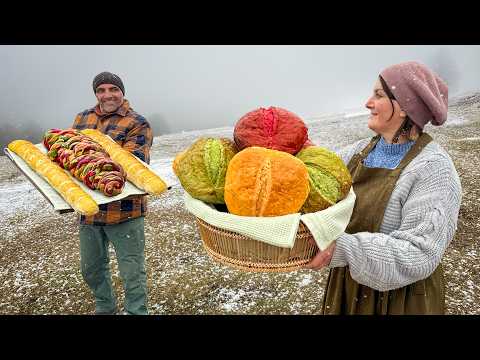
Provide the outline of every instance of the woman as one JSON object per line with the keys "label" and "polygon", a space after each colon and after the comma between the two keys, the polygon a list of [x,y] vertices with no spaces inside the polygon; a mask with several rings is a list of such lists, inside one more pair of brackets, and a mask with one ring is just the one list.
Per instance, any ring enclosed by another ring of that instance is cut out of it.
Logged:
{"label": "woman", "polygon": [[325,266],[330,267],[322,308],[323,314],[444,314],[445,288],[440,261],[456,230],[462,192],[459,177],[449,156],[423,129],[428,122],[440,127],[447,119],[448,97],[448,86],[434,73],[422,64],[415,62],[406,62],[391,66],[382,71],[374,86],[373,93],[365,105],[372,112],[367,125],[378,135],[369,140],[359,141],[341,154],[352,175],[353,187],[357,197],[351,220],[344,234],[339,237],[325,250],[318,254],[306,267],[318,270]]}

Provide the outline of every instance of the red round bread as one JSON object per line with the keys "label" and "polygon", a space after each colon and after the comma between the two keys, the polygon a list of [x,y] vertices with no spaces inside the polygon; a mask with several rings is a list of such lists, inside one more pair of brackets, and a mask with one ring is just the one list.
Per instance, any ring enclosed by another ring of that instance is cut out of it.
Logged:
{"label": "red round bread", "polygon": [[307,127],[301,118],[295,114],[285,109],[277,107],[269,107],[268,109],[262,108],[257,109],[250,112],[241,117],[237,122],[234,131],[234,140],[239,150],[249,147],[254,146],[262,147],[274,150],[283,151],[295,155],[301,149],[308,138],[308,131]]}

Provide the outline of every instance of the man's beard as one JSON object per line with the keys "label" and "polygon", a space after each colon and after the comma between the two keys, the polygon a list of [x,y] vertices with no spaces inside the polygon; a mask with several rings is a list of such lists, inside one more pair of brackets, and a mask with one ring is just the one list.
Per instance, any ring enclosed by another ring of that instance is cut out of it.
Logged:
{"label": "man's beard", "polygon": [[116,111],[121,105],[117,105],[117,103],[103,104],[101,102],[100,107],[103,113],[112,113]]}

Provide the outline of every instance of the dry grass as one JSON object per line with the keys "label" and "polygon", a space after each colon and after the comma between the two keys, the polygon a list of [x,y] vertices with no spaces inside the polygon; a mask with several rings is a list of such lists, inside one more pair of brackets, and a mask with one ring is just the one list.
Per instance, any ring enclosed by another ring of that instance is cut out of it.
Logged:
{"label": "dry grass", "polygon": [[443,262],[445,272],[447,313],[454,314],[480,314],[480,255],[478,241],[478,237],[480,233],[480,190],[479,186],[480,170],[480,115],[475,121],[465,127],[452,129],[448,132],[442,131],[434,137],[438,140],[442,134],[440,142],[449,152],[453,159],[461,180],[463,191],[463,195],[458,224],[458,228],[454,239],[445,254]]}

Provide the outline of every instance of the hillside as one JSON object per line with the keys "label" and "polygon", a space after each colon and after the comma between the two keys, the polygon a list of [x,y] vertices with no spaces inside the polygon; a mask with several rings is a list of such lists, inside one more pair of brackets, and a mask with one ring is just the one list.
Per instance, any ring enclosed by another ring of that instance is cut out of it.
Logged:
{"label": "hillside", "polygon": [[[171,190],[161,196],[149,197],[149,212],[146,218],[146,260],[149,296],[150,314],[316,314],[320,311],[327,270],[317,272],[306,270],[277,274],[244,273],[213,262],[203,249],[193,218],[185,209],[182,200],[183,192],[170,168],[173,157],[200,136],[232,136],[232,127],[159,136],[155,138],[151,156],[151,165],[164,177],[176,183]],[[83,314],[94,312],[94,299],[80,275],[77,215],[73,213],[59,214],[53,211],[51,206],[6,157],[1,156],[0,164],[0,314]],[[451,155],[461,179],[463,188],[463,199],[456,236],[447,250],[443,262],[447,287],[447,314],[480,314],[480,255],[478,237],[480,230],[479,212],[480,194],[480,93],[473,93],[452,100],[446,125],[439,128],[429,127],[425,128]],[[352,116],[340,115],[308,122],[310,136],[315,143],[336,151],[354,141],[373,135],[366,125],[367,119],[365,115]],[[111,249],[114,284],[122,306],[123,291],[113,250]]]}

